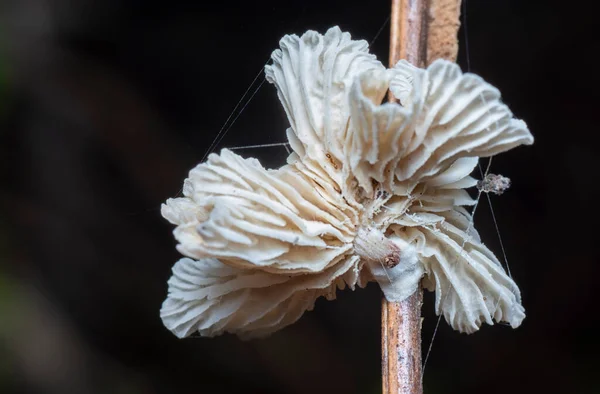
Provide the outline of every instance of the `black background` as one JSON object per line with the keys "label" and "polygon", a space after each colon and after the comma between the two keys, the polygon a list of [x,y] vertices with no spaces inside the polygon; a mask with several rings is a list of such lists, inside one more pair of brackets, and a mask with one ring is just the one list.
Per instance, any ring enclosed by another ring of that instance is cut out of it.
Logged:
{"label": "black background", "polygon": [[[163,327],[158,314],[172,265],[178,258],[169,224],[160,217],[160,203],[178,193],[188,170],[202,158],[210,143],[284,34],[339,25],[357,38],[372,40],[391,11],[386,0],[222,2],[137,0],[72,1],[4,0],[0,5],[0,314],[0,393],[380,393],[379,319],[380,291],[374,284],[357,292],[340,292],[337,302],[321,301],[297,323],[265,340],[243,342],[234,337],[178,340]],[[491,171],[512,177],[512,189],[492,201],[513,277],[521,287],[528,316],[518,330],[496,325],[469,336],[452,331],[442,320],[424,375],[425,393],[600,393],[597,311],[598,255],[598,66],[593,59],[600,48],[594,34],[595,12],[585,2],[470,0],[467,5],[469,56],[461,29],[459,63],[497,86],[516,116],[525,120],[537,140],[533,147],[522,147],[494,158]],[[264,84],[224,137],[220,147],[285,141],[286,120],[272,85]],[[501,248],[486,200],[479,206],[475,223],[485,243],[501,257]],[[286,155],[282,147],[242,150],[244,156],[257,156],[269,167],[281,165]],[[430,294],[424,307],[424,351],[428,346],[436,323]],[[371,48],[382,59],[387,59],[388,25]]]}

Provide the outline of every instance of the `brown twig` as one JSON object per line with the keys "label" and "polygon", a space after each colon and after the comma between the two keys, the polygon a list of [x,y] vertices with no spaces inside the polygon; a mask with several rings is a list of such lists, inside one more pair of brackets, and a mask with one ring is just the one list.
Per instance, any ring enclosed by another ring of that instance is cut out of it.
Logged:
{"label": "brown twig", "polygon": [[[424,67],[437,58],[443,58],[454,61],[458,50],[457,34],[459,25],[460,0],[392,0],[390,55],[390,68],[401,59],[405,59],[417,66]],[[423,291],[420,289],[401,303],[390,303],[384,298],[382,304],[382,366],[383,394],[422,394],[421,331],[421,310]]]}
{"label": "brown twig", "polygon": [[390,66],[392,66],[401,59],[406,59],[411,63],[420,67],[424,66],[426,61],[427,41],[427,20],[428,0],[392,0],[391,32],[390,43]]}
{"label": "brown twig", "polygon": [[382,362],[383,394],[422,394],[421,371],[421,308],[423,292],[420,288],[410,297],[399,303],[392,303],[383,298],[382,309]]}

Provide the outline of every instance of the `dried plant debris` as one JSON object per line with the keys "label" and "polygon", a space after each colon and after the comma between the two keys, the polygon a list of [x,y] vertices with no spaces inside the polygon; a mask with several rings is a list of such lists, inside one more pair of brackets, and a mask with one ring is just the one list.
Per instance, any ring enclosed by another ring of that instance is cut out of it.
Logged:
{"label": "dried plant debris", "polygon": [[501,175],[491,174],[487,174],[483,179],[477,182],[477,188],[480,192],[489,193],[493,193],[497,195],[503,194],[511,185],[510,179]]}
{"label": "dried plant debris", "polygon": [[[334,300],[338,289],[362,287],[372,280],[378,282],[388,301],[402,301],[421,285],[436,293],[436,309],[454,329],[469,333],[496,319],[518,327],[525,316],[518,287],[472,228],[471,216],[465,207],[475,203],[465,189],[476,186],[477,181],[470,176],[480,157],[488,157],[534,141],[524,122],[513,118],[511,111],[500,100],[500,92],[474,74],[463,74],[457,65],[442,59],[422,70],[402,61],[389,70],[368,52],[367,42],[354,40],[335,26],[322,35],[310,30],[301,36],[286,35],[272,56],[273,64],[266,67],[266,79],[274,84],[291,124],[286,133],[293,151],[282,168],[271,170],[263,168],[257,159],[240,157],[226,148],[192,170],[184,183],[183,197],[170,199],[162,207],[162,215],[176,226],[177,248],[185,257],[175,264],[161,315],[164,325],[180,338],[195,334],[212,336],[227,332],[247,337],[264,336],[295,322],[322,296]],[[381,103],[390,89],[400,103]]]}

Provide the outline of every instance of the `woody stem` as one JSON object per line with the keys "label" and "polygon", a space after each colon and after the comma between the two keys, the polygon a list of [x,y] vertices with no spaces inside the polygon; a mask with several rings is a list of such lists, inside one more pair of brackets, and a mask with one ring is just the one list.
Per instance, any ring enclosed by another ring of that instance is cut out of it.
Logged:
{"label": "woody stem", "polygon": [[[424,67],[437,58],[443,58],[454,61],[458,51],[457,34],[459,26],[460,0],[392,0],[390,55],[390,67],[394,66],[400,59],[405,59],[417,66]],[[382,302],[382,374],[383,394],[422,394],[421,327],[421,309],[423,292],[420,288],[415,293],[400,303],[389,302],[384,298]],[[390,92],[390,101],[394,99]]]}

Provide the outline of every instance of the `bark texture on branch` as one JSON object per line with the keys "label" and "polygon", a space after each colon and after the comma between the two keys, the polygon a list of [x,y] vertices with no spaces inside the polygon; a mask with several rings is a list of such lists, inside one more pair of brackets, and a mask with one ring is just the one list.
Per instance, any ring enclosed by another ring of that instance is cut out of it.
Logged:
{"label": "bark texture on branch", "polygon": [[[458,50],[457,32],[460,26],[460,0],[392,0],[390,55],[390,68],[402,58],[417,66],[424,67],[439,58],[455,61]],[[384,298],[382,304],[382,374],[383,394],[422,394],[421,320],[422,290],[419,290],[401,303],[390,303]],[[390,100],[394,99],[390,92]]]}
{"label": "bark texture on branch", "polygon": [[428,64],[437,59],[441,58],[455,62],[458,52],[458,31],[460,27],[460,10],[461,0],[429,0],[429,5],[427,35],[427,46],[426,59],[425,63]]}
{"label": "bark texture on branch", "polygon": [[460,26],[460,0],[392,0],[390,55],[390,66],[394,65],[399,59],[406,59],[411,63],[420,67],[424,67],[439,58],[455,61],[458,53],[458,41],[457,37]]}
{"label": "bark texture on branch", "polygon": [[401,303],[392,303],[383,298],[382,307],[382,360],[383,394],[422,394],[421,373],[422,369],[421,354],[421,306],[424,292],[420,289]]}
{"label": "bark texture on branch", "polygon": [[427,26],[428,0],[392,0],[391,30],[390,45],[390,66],[392,66],[401,59],[406,59],[411,63],[420,67],[425,66],[427,51]]}

